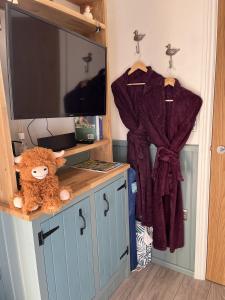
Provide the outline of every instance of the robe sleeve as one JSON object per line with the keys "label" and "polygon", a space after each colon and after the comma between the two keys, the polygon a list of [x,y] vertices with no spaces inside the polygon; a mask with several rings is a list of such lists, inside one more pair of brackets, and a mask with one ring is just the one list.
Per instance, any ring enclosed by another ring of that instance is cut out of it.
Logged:
{"label": "robe sleeve", "polygon": [[129,130],[134,131],[138,126],[138,121],[134,113],[135,112],[128,94],[126,91],[126,86],[122,86],[120,85],[122,84],[117,81],[115,81],[111,86],[114,97],[114,101],[116,106],[118,109],[120,116],[121,119],[123,123]]}
{"label": "robe sleeve", "polygon": [[173,149],[177,151],[179,151],[182,149],[190,135],[195,123],[196,119],[197,116],[200,110],[202,103],[202,99],[198,96],[192,93],[190,94],[192,95],[187,94],[183,96],[187,99],[187,107],[185,115],[184,120],[171,144],[171,149]]}

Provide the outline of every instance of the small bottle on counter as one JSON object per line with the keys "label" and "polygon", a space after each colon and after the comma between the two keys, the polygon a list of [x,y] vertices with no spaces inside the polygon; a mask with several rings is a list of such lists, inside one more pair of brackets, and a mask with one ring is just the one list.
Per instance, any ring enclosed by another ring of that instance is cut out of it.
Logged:
{"label": "small bottle on counter", "polygon": [[27,148],[28,150],[28,147],[25,140],[25,134],[22,132],[18,133],[17,132],[18,138],[21,142],[20,149],[20,154],[26,150]]}

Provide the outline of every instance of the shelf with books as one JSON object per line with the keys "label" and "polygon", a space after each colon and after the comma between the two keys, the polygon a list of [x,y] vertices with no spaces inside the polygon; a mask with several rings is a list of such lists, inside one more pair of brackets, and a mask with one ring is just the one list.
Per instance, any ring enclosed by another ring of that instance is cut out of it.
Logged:
{"label": "shelf with books", "polygon": [[92,150],[97,148],[102,147],[109,144],[109,140],[107,139],[102,139],[104,140],[96,141],[92,144],[77,144],[75,147],[65,150],[65,154],[64,157],[66,157],[77,154],[83,152]]}

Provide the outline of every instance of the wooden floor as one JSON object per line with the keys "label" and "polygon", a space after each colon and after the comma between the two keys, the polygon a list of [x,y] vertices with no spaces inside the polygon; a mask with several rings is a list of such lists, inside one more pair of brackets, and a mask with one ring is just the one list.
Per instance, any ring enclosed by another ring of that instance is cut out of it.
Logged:
{"label": "wooden floor", "polygon": [[220,285],[215,284],[208,281],[204,281],[196,280],[190,277],[174,271],[153,264],[138,272],[132,272],[129,278],[125,280],[112,296],[109,300],[127,300],[125,299],[134,300],[181,300],[225,300],[225,287]]}

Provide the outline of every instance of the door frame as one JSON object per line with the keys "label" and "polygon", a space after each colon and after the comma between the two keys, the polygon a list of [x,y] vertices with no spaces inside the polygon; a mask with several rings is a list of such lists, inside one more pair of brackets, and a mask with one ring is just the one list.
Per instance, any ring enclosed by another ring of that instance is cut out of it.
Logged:
{"label": "door frame", "polygon": [[197,197],[196,218],[196,237],[195,260],[195,267],[194,278],[204,280],[206,273],[207,247],[208,225],[209,194],[210,180],[211,151],[212,129],[213,108],[216,61],[217,31],[218,11],[218,1],[225,1],[223,0],[204,0],[203,25],[202,61],[201,63],[202,67],[201,78],[202,78],[201,85],[201,96],[203,100],[203,107],[200,115],[199,128],[199,145],[198,168]]}

